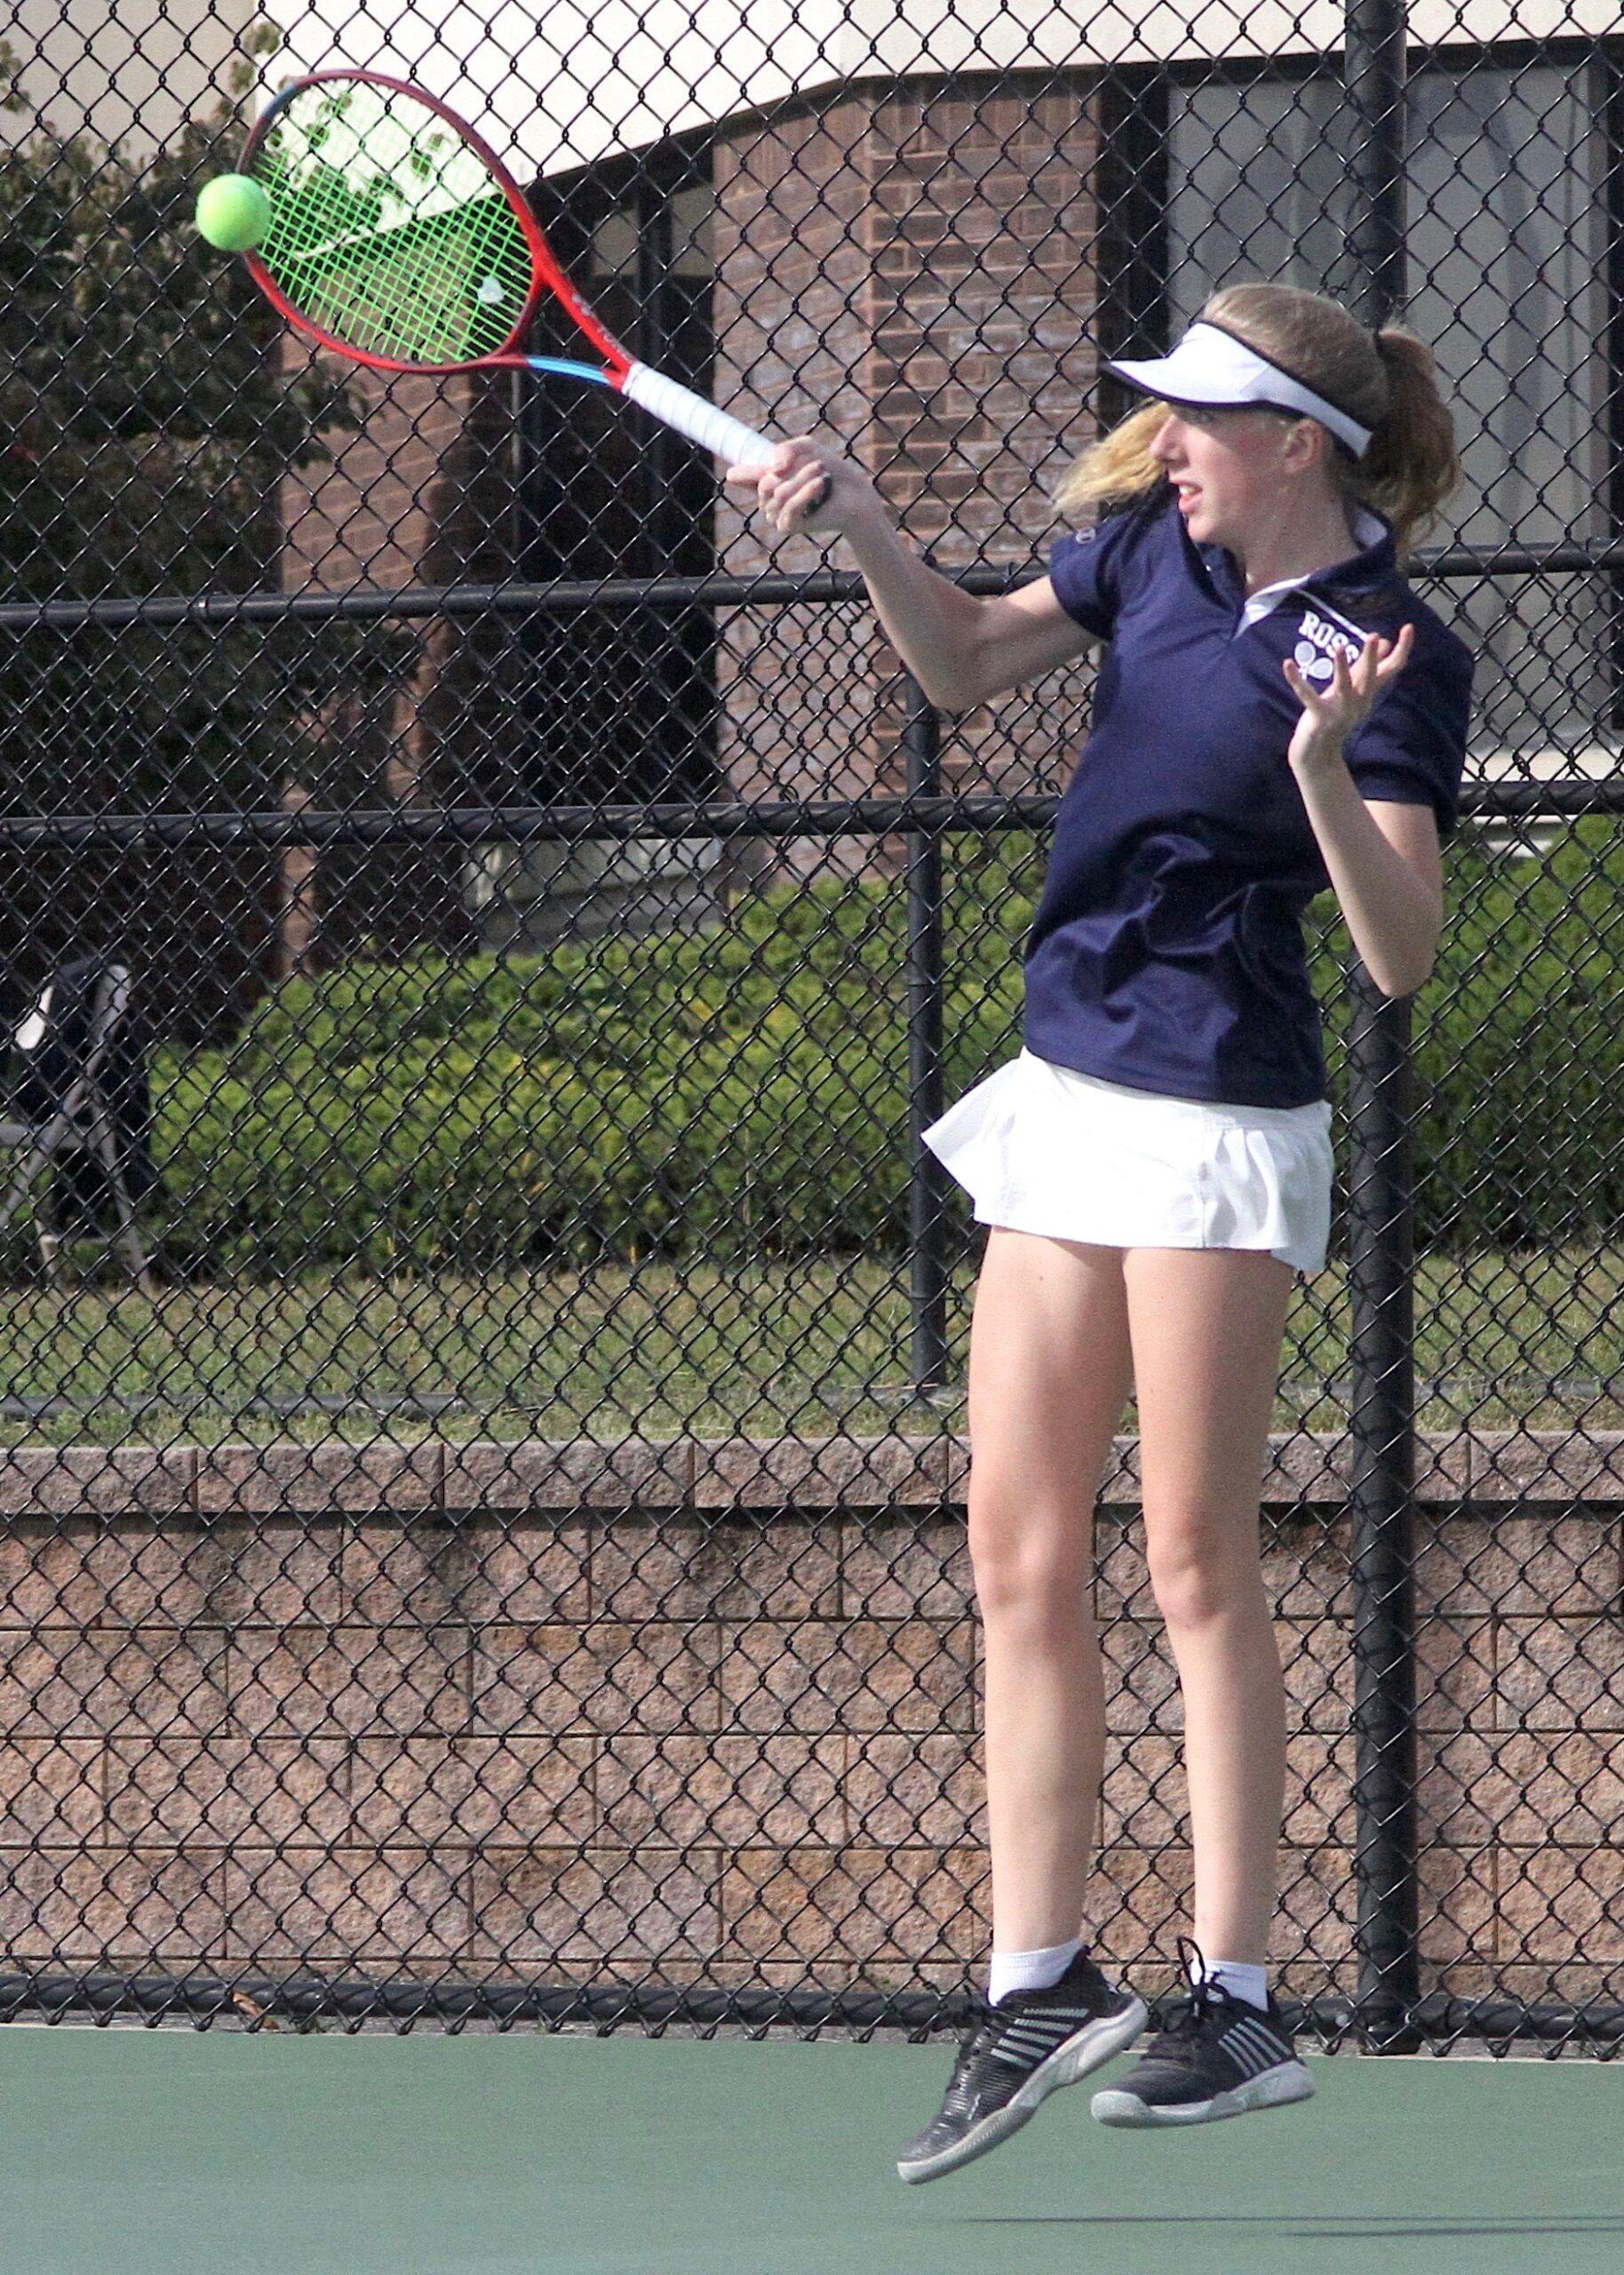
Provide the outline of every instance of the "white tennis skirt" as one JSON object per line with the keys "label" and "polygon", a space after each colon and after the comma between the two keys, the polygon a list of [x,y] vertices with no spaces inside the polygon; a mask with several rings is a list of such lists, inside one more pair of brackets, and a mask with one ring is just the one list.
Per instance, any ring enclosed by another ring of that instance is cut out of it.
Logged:
{"label": "white tennis skirt", "polygon": [[1291,1108],[1230,1106],[1124,1088],[1051,1063],[1025,1051],[976,1086],[924,1133],[924,1142],[972,1196],[978,1222],[1097,1246],[1264,1249],[1302,1273],[1322,1268],[1328,1241],[1332,1176],[1329,1103]]}

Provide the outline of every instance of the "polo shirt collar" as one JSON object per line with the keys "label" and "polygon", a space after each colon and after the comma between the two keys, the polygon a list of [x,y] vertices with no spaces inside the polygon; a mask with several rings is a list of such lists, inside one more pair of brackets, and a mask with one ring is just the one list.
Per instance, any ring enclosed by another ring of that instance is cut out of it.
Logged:
{"label": "polo shirt collar", "polygon": [[1247,596],[1238,563],[1230,553],[1219,546],[1196,546],[1180,520],[1179,529],[1189,555],[1197,560],[1216,594],[1238,612],[1238,632],[1262,619],[1293,593],[1352,595],[1389,585],[1397,576],[1396,543],[1392,529],[1381,516],[1362,507],[1357,513],[1354,534],[1360,551],[1349,557],[1303,578],[1282,579]]}

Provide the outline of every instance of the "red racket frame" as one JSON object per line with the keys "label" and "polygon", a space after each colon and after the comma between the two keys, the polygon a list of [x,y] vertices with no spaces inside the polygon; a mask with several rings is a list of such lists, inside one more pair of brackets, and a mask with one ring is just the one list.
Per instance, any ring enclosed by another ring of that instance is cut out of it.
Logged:
{"label": "red racket frame", "polygon": [[537,361],[517,347],[546,291],[561,301],[579,330],[603,355],[609,384],[618,387],[633,360],[579,297],[560,267],[522,191],[489,143],[440,99],[400,78],[371,71],[334,69],[298,77],[283,85],[250,132],[239,166],[247,174],[281,115],[303,92],[325,84],[368,84],[406,97],[439,117],[482,160],[502,191],[523,231],[534,263],[531,290],[506,342],[498,350],[447,363],[401,361],[365,351],[336,337],[293,307],[256,251],[245,255],[251,275],[275,307],[298,331],[349,360],[385,371],[442,376],[477,368],[534,368]]}

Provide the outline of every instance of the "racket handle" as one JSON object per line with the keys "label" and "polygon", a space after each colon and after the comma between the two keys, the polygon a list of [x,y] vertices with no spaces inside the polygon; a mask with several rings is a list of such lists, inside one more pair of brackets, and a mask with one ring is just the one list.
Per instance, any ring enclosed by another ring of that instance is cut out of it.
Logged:
{"label": "racket handle", "polygon": [[622,392],[647,411],[728,464],[760,465],[771,457],[774,445],[760,434],[679,383],[642,363],[632,363],[622,382]]}

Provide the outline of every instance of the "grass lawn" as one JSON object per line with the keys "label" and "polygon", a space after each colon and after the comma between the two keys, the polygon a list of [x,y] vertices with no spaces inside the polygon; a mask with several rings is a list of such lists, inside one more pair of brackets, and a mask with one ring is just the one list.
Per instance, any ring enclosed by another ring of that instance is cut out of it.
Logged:
{"label": "grass lawn", "polygon": [[[283,1286],[195,1284],[167,1289],[156,1301],[110,1281],[13,1290],[0,1311],[0,1435],[12,1443],[242,1439],[543,1437],[910,1431],[959,1426],[973,1266],[956,1272],[950,1292],[950,1382],[927,1398],[912,1390],[906,1263],[850,1257],[732,1269],[659,1263],[549,1275],[320,1280]],[[1416,1297],[1422,1425],[1624,1427],[1624,1249],[1488,1252],[1421,1261]],[[1336,1266],[1296,1293],[1278,1422],[1334,1429],[1345,1417],[1348,1386],[1346,1275]]]}

